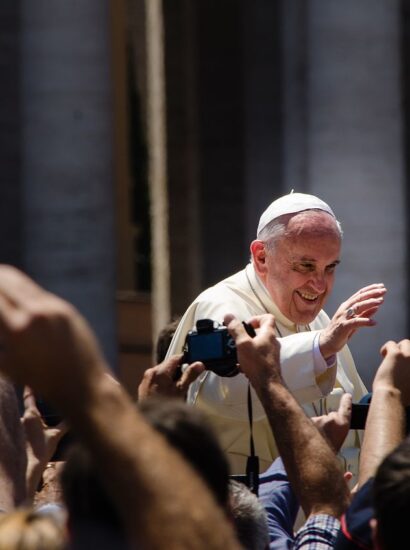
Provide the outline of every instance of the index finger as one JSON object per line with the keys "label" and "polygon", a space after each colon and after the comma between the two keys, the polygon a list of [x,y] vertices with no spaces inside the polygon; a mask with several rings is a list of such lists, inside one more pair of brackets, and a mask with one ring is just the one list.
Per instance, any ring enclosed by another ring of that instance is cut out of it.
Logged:
{"label": "index finger", "polygon": [[338,414],[342,416],[346,421],[350,422],[351,415],[352,413],[352,395],[348,393],[346,393],[342,395],[339,406],[338,410]]}
{"label": "index finger", "polygon": [[399,346],[398,345],[395,341],[389,340],[382,346],[380,350],[380,354],[384,357],[389,353],[394,352],[399,350]]}
{"label": "index finger", "polygon": [[182,391],[187,391],[190,384],[196,380],[200,374],[204,372],[205,368],[204,363],[197,361],[188,366],[185,370],[183,370],[181,378],[176,383],[177,387]]}
{"label": "index finger", "polygon": [[226,325],[229,332],[236,342],[241,338],[248,337],[245,329],[243,325],[236,317],[231,314],[226,314],[224,317],[224,324]]}
{"label": "index finger", "polygon": [[274,327],[275,323],[274,317],[272,314],[266,313],[261,315],[251,317],[247,322],[248,324],[252,325],[253,328],[259,328],[263,325],[269,325]]}
{"label": "index finger", "polygon": [[15,304],[24,304],[28,298],[39,295],[45,291],[24,273],[11,266],[2,264],[0,267],[0,295],[4,298]]}
{"label": "index finger", "polygon": [[25,410],[30,409],[37,409],[36,400],[33,390],[28,386],[24,386],[23,395],[24,406]]}
{"label": "index finger", "polygon": [[173,355],[161,362],[156,368],[166,374],[167,374],[172,377],[175,373],[180,365],[183,355],[182,353],[180,354]]}

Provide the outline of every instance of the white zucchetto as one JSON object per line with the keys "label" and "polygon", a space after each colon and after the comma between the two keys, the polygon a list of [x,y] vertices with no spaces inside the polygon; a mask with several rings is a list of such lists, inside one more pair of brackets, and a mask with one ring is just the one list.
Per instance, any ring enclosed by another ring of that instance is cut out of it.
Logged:
{"label": "white zucchetto", "polygon": [[336,219],[335,215],[329,205],[317,197],[313,195],[301,193],[293,193],[293,192],[279,198],[272,202],[269,206],[263,213],[260,218],[257,233],[258,238],[260,233],[270,222],[279,217],[286,214],[291,214],[307,210],[318,209],[326,212]]}

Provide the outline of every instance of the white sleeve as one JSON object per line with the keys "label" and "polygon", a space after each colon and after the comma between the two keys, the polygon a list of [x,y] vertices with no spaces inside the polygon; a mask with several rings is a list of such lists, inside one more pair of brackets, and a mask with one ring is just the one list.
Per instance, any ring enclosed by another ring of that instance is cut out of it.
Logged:
{"label": "white sleeve", "polygon": [[[310,402],[325,395],[315,379],[313,345],[316,332],[305,332],[284,337],[279,339],[281,346],[280,355],[282,375],[286,384],[300,404]],[[247,400],[247,378],[241,374],[232,378],[220,377],[209,371],[189,386],[188,399],[189,403],[195,403],[199,395],[203,406],[226,418],[232,418],[245,421],[248,417]],[[255,420],[265,417],[263,408],[255,394],[253,394],[253,415]],[[334,385],[326,383],[326,390]]]}

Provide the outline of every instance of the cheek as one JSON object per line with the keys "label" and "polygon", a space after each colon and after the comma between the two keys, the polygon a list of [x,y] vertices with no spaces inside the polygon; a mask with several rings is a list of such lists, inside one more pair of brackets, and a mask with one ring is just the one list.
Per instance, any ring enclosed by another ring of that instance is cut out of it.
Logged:
{"label": "cheek", "polygon": [[335,275],[334,273],[328,275],[326,280],[327,282],[327,293],[330,293],[332,290],[334,285],[335,279]]}

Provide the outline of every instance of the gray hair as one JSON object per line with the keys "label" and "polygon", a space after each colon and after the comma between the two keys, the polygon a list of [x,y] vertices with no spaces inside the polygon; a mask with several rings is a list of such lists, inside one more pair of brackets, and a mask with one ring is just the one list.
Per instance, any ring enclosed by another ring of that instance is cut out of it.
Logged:
{"label": "gray hair", "polygon": [[[274,219],[265,226],[260,232],[257,237],[261,241],[265,242],[270,250],[273,250],[276,243],[279,239],[287,235],[287,227],[291,218],[302,213],[317,212],[323,212],[323,210],[317,209],[311,209],[291,214],[286,214]],[[343,232],[341,224],[336,218],[334,218],[340,238],[343,239]]]}
{"label": "gray hair", "polygon": [[252,493],[248,487],[241,483],[230,479],[229,488],[231,509],[237,536],[244,549],[249,550],[265,550],[269,545],[269,533],[266,512],[256,495]]}

